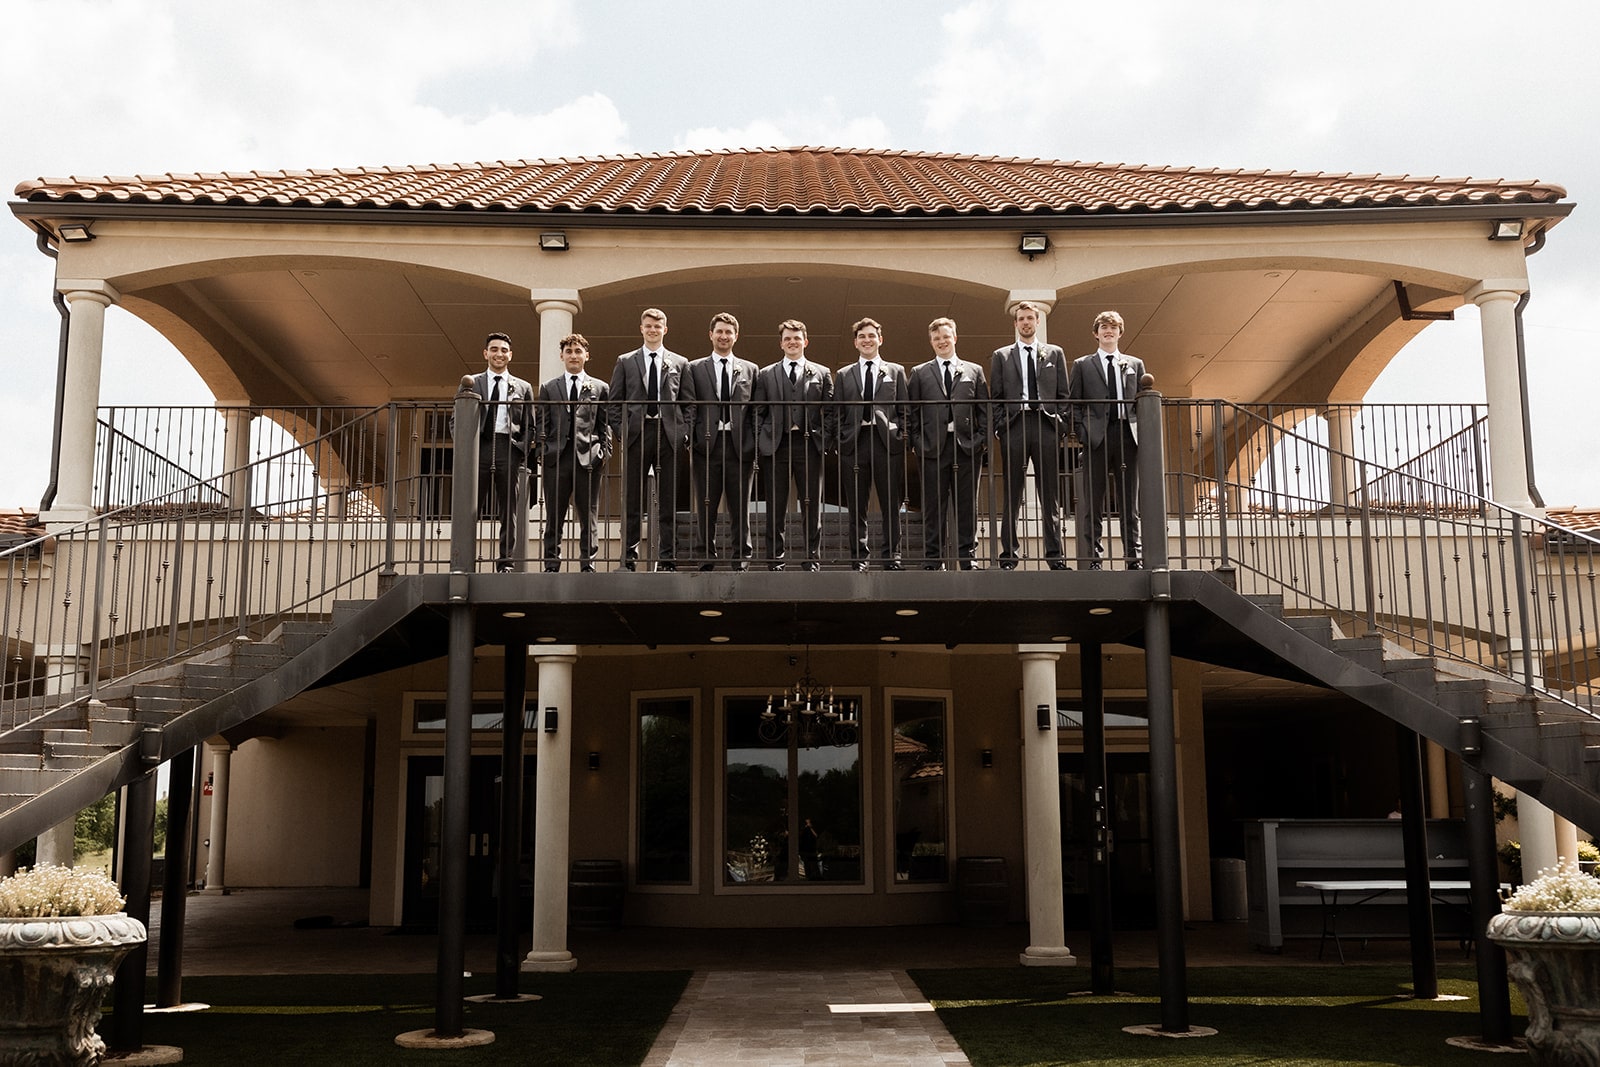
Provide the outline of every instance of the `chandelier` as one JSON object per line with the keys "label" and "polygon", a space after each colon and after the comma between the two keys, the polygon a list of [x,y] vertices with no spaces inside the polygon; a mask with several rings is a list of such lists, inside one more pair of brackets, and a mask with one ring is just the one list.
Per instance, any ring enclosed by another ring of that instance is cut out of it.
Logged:
{"label": "chandelier", "polygon": [[790,688],[768,697],[766,708],[759,717],[758,734],[763,741],[773,744],[785,742],[792,736],[800,748],[814,748],[822,745],[847,746],[859,742],[860,710],[859,701],[853,697],[836,698],[832,687],[824,685],[810,672],[808,646],[802,675]]}

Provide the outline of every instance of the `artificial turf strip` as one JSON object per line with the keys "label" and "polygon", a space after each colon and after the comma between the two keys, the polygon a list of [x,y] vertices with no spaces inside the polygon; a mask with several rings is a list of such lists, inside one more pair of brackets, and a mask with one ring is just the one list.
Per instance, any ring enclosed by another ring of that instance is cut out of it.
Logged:
{"label": "artificial turf strip", "polygon": [[[143,1044],[182,1047],[185,1065],[287,1064],[356,1067],[401,1063],[474,1064],[530,1063],[611,1066],[641,1063],[686,986],[691,971],[522,974],[520,992],[540,994],[542,1001],[517,1004],[464,1004],[464,1026],[494,1031],[495,1043],[477,1048],[445,1051],[400,1049],[393,1041],[399,1033],[433,1027],[436,984],[431,974],[191,977],[183,981],[183,999],[211,1004],[209,1011],[145,1015],[143,1025]],[[493,975],[476,975],[466,980],[465,995],[494,993]],[[109,1015],[100,1030],[109,1033]]]}
{"label": "artificial turf strip", "polygon": [[[1116,996],[1090,995],[1087,963],[1077,968],[923,969],[909,972],[975,1067],[1040,1067],[1056,1064],[1125,1066],[1180,1062],[1188,1067],[1291,1065],[1295,1067],[1375,1067],[1485,1063],[1484,1054],[1447,1046],[1446,1038],[1480,1034],[1475,973],[1471,966],[1440,966],[1440,993],[1467,996],[1466,1001],[1410,1001],[1411,975],[1409,966],[1191,968],[1188,972],[1189,1024],[1217,1029],[1217,1036],[1181,1039],[1124,1034],[1124,1026],[1161,1023],[1157,970],[1125,969],[1115,972]],[[1519,997],[1513,991],[1512,1012],[1526,1014]],[[1512,1031],[1520,1036],[1525,1020],[1516,1016]]]}

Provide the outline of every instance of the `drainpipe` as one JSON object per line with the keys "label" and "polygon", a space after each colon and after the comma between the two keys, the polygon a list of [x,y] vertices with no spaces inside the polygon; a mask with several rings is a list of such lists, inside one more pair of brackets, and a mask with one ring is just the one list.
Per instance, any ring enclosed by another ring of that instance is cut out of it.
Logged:
{"label": "drainpipe", "polygon": [[[58,347],[58,365],[54,407],[54,420],[49,471],[49,481],[40,503],[40,512],[47,510],[52,506],[58,487],[62,422],[64,410],[64,398],[69,332],[69,310],[63,294],[53,287],[52,297],[60,319]],[[42,229],[37,234],[36,245],[40,251],[53,259],[58,258],[58,251],[49,245],[47,232]]]}
{"label": "drainpipe", "polygon": [[[1535,481],[1527,368],[1524,332],[1523,313],[1532,293],[1530,288],[1521,294],[1514,309],[1515,336],[1519,376],[1519,384],[1527,484],[1531,501],[1540,508],[1546,506]],[[1532,244],[1525,249],[1525,259],[1541,250],[1546,241],[1546,232],[1542,229],[1536,233]],[[65,329],[63,329],[63,347],[65,344]]]}

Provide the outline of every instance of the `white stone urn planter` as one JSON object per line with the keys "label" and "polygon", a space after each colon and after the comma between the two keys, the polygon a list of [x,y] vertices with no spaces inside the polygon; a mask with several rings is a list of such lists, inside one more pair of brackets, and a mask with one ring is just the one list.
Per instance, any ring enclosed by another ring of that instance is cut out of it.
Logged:
{"label": "white stone urn planter", "polygon": [[[19,917],[0,915],[0,1065],[71,1065],[100,1063],[106,1046],[95,1030],[104,998],[112,983],[115,969],[125,955],[148,938],[144,924],[119,912],[108,914],[33,915]],[[96,872],[96,876],[115,893],[115,884]],[[120,895],[110,898],[120,908]],[[78,879],[92,877],[88,871]]]}
{"label": "white stone urn planter", "polygon": [[[1523,888],[1488,925],[1488,936],[1507,951],[1508,973],[1522,991],[1529,1013],[1526,1038],[1534,1064],[1600,1067],[1600,908],[1589,910],[1600,892],[1600,881],[1566,867]],[[1576,901],[1584,910],[1530,910],[1527,905],[1552,901],[1552,887],[1565,890],[1576,884],[1582,895]],[[1595,884],[1591,888],[1569,879]]]}

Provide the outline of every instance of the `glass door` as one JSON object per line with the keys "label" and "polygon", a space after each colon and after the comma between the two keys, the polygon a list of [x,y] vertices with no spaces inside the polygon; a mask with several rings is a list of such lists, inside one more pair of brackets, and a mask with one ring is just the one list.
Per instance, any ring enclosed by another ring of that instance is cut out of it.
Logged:
{"label": "glass door", "polygon": [[[414,756],[408,760],[406,816],[406,858],[402,920],[405,928],[428,932],[437,928],[442,848],[444,785],[443,756]],[[467,927],[474,931],[495,929],[498,864],[502,853],[499,840],[500,756],[472,756],[469,787],[467,886]],[[534,789],[534,757],[525,757],[523,770],[522,841],[514,856],[519,869],[519,915],[524,929],[530,923],[533,879]]]}
{"label": "glass door", "polygon": [[[1107,822],[1111,830],[1110,874],[1112,901],[1112,926],[1117,929],[1147,929],[1155,926],[1155,892],[1149,796],[1149,756],[1148,752],[1107,754]],[[1089,925],[1090,879],[1093,869],[1094,817],[1093,803],[1084,784],[1084,756],[1065,752],[1059,758],[1065,922],[1069,929],[1087,929]]]}

